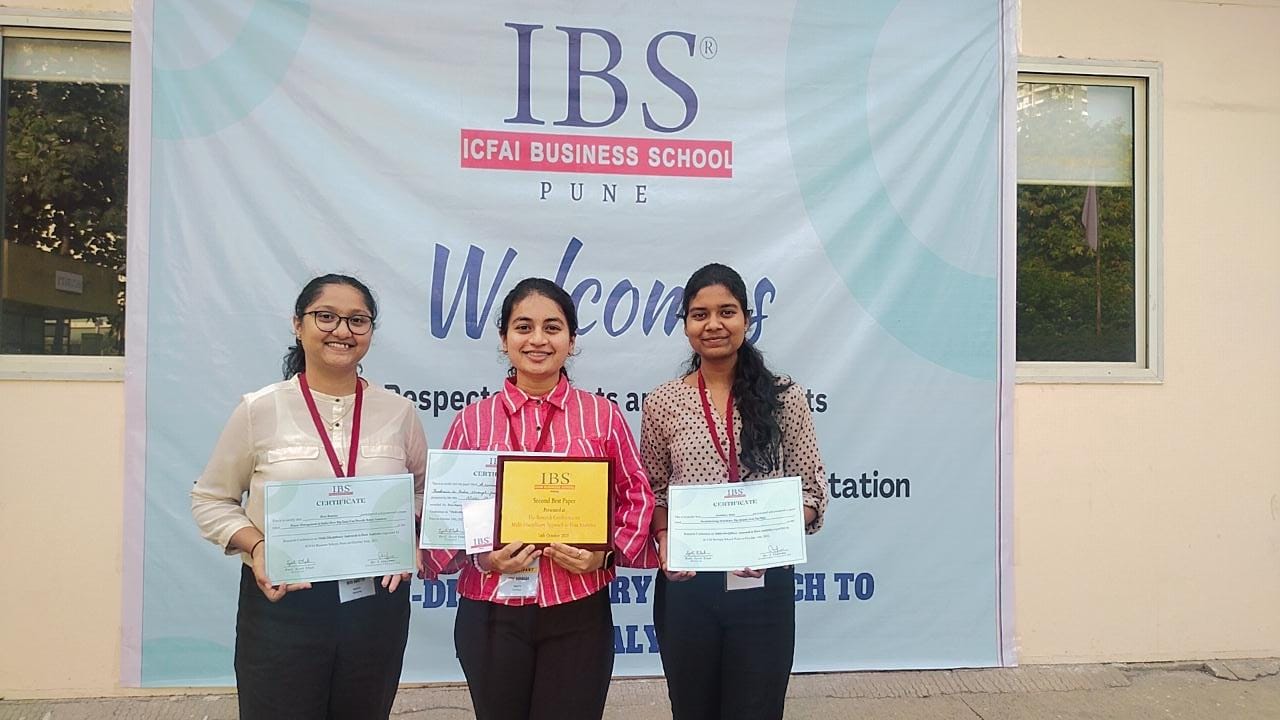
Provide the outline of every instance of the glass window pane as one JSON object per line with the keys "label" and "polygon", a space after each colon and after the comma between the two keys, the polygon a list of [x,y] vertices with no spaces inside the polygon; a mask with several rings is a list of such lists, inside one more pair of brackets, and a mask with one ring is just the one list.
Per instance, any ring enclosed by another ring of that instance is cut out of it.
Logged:
{"label": "glass window pane", "polygon": [[1136,362],[1137,337],[1135,281],[1136,275],[1133,88],[1127,87],[1020,82],[1017,125],[1019,161],[1017,251],[1017,360],[1022,361],[1107,362]]}
{"label": "glass window pane", "polygon": [[1018,182],[1033,184],[1064,184],[1133,185],[1133,88],[1124,86],[1097,86],[1049,83],[1020,83],[1018,97]]}
{"label": "glass window pane", "polygon": [[3,224],[4,230],[0,279],[0,354],[121,355],[124,351],[124,296],[128,110],[127,43],[16,39],[5,38],[2,95],[5,105]]}
{"label": "glass window pane", "polygon": [[10,37],[4,39],[3,76],[7,79],[97,83],[127,85],[129,81],[129,58],[130,48],[129,43]]}

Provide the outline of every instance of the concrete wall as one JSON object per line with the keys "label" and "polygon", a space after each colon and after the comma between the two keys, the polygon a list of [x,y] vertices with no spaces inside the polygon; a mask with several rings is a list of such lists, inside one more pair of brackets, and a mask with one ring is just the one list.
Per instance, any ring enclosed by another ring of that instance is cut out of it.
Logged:
{"label": "concrete wall", "polygon": [[0,697],[111,694],[117,692],[120,658],[124,391],[121,382],[0,382],[0,539],[3,556],[3,590],[0,600]]}
{"label": "concrete wall", "polygon": [[1280,132],[1280,2],[1218,3],[1157,0],[1023,0],[1021,50],[1024,56],[1160,61],[1164,78],[1163,212],[1165,381],[1161,386],[1019,386],[1015,393],[1015,607],[1024,663],[1280,655],[1280,414],[1280,242]]}
{"label": "concrete wall", "polygon": [[[1023,0],[1021,50],[1027,56],[1160,61],[1164,69],[1163,213],[1165,382],[1157,385],[1019,385],[1015,393],[1015,538],[1016,617],[1023,663],[1280,656],[1280,323],[1280,211],[1280,44],[1280,1],[1227,4],[1162,0]],[[123,391],[121,383],[0,381],[0,535],[7,589],[0,602],[0,696],[15,697],[120,694],[119,651],[121,596]],[[0,22],[17,7],[126,13],[129,3],[118,0],[0,1]]]}

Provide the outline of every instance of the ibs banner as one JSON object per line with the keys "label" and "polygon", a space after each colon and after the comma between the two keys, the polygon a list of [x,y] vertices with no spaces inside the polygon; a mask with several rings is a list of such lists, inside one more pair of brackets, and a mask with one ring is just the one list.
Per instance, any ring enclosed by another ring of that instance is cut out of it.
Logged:
{"label": "ibs banner", "polygon": [[[790,2],[423,2],[416,0],[140,0],[135,3],[129,250],[128,460],[124,684],[150,686],[231,685],[238,562],[200,538],[189,513],[189,491],[240,395],[279,379],[294,297],[307,278],[330,270],[358,275],[372,286],[383,309],[364,375],[415,403],[435,447],[459,408],[498,389],[506,372],[495,327],[501,296],[522,277],[543,275],[563,285],[578,303],[583,328],[569,370],[576,384],[616,401],[637,433],[644,393],[680,373],[689,351],[678,315],[683,280],[707,261],[727,262],[746,277],[755,322],[748,333],[774,368],[806,386],[828,472],[829,514],[795,577],[798,671],[1012,665],[1008,444],[1012,354],[1011,93],[1014,81],[1013,0],[794,0]],[[457,597],[454,581],[416,582],[404,681],[458,680],[451,630]],[[652,573],[624,570],[612,588],[618,674],[660,674],[652,623]]]}

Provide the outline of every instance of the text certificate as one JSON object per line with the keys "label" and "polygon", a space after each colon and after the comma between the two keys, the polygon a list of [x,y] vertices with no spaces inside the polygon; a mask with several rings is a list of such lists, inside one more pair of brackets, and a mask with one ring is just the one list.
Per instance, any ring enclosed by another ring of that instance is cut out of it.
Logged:
{"label": "text certificate", "polygon": [[412,474],[273,482],[266,483],[264,496],[267,575],[273,583],[317,582],[411,572],[415,570],[414,488]]}
{"label": "text certificate", "polygon": [[756,570],[803,563],[807,560],[801,485],[799,476],[732,483],[672,485],[668,488],[668,530],[667,566],[672,571],[732,571],[744,569]]}
{"label": "text certificate", "polygon": [[420,548],[439,549],[467,549],[462,506],[475,501],[494,498],[497,478],[497,459],[499,455],[516,456],[539,456],[539,453],[511,452],[492,450],[455,450],[429,449],[428,454],[427,473],[420,542]]}
{"label": "text certificate", "polygon": [[495,492],[497,451],[449,450],[430,449],[428,453],[427,478],[423,510],[420,547],[440,549],[462,549],[466,548],[462,507],[469,502],[492,498]]}

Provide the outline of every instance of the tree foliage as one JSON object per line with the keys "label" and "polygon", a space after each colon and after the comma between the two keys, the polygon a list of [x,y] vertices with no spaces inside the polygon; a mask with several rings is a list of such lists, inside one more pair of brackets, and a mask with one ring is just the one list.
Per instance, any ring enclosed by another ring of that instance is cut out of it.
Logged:
{"label": "tree foliage", "polygon": [[6,112],[4,225],[7,239],[113,270],[121,280],[117,313],[109,319],[113,354],[122,351],[126,236],[128,85],[10,80],[5,82]]}
{"label": "tree foliage", "polygon": [[[1098,251],[1087,246],[1082,213],[1088,186],[1046,179],[1043,184],[1019,184],[1017,194],[1017,359],[1037,361],[1133,361],[1135,357],[1135,252],[1134,195],[1132,185],[1108,185],[1097,187]],[[1025,142],[1028,147],[1054,147],[1054,157],[1026,159],[1043,170],[1076,159],[1083,165],[1095,158],[1132,157],[1133,136],[1118,122],[1091,125],[1085,112],[1039,112],[1033,105],[1019,114],[1019,148],[1024,140],[1038,136],[1051,138],[1052,142]],[[1092,176],[1086,167],[1067,168],[1084,183]],[[1101,326],[1097,321],[1097,292],[1101,288]]]}
{"label": "tree foliage", "polygon": [[1134,335],[1135,314],[1134,273],[1133,188],[1123,187],[1098,187],[1099,243],[1102,322],[1100,334],[1096,324],[1097,290],[1099,282],[1097,256],[1085,243],[1081,213],[1087,188],[1078,186],[1046,185],[1021,186],[1018,190],[1018,269],[1017,294],[1018,360],[1133,361],[1135,356]]}

